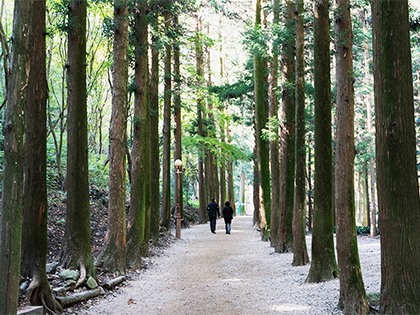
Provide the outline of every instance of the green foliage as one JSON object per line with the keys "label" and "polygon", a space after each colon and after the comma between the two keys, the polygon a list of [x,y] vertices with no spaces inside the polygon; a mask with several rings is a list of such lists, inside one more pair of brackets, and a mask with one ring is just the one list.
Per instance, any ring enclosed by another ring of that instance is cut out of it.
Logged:
{"label": "green foliage", "polygon": [[108,188],[109,178],[109,167],[105,166],[106,155],[92,154],[89,157],[89,182],[95,187],[101,190],[105,190]]}
{"label": "green foliage", "polygon": [[50,24],[50,28],[47,32],[50,34],[54,33],[55,29],[60,35],[66,34],[69,28],[68,15],[68,7],[71,0],[47,0],[47,7],[49,8],[48,12],[51,18],[52,23]]}
{"label": "green foliage", "polygon": [[241,149],[233,145],[224,142],[220,142],[217,138],[211,137],[204,137],[197,134],[191,136],[187,135],[182,138],[182,143],[184,147],[192,147],[197,148],[197,154],[204,154],[204,148],[208,149],[215,156],[216,156],[221,163],[225,163],[227,158],[233,161],[248,161],[251,157],[243,152]]}
{"label": "green foliage", "polygon": [[367,293],[367,299],[370,306],[376,309],[378,309],[380,305],[380,292],[375,292],[371,293]]}
{"label": "green foliage", "polygon": [[[370,226],[356,226],[356,231],[358,235],[363,235],[370,234]],[[379,229],[375,229],[377,230],[377,235],[379,235]]]}
{"label": "green foliage", "polygon": [[252,27],[244,32],[244,39],[243,43],[251,55],[254,55],[258,57],[265,58],[269,58],[269,48],[268,44],[272,39],[272,34],[270,29],[257,27]]}
{"label": "green foliage", "polygon": [[278,118],[276,117],[270,117],[268,121],[265,129],[262,130],[262,138],[267,141],[279,141],[279,134],[280,122]]}
{"label": "green foliage", "polygon": [[210,93],[215,93],[218,97],[221,102],[228,100],[249,97],[252,92],[253,92],[253,88],[250,82],[240,80],[232,84],[227,83],[221,86],[212,86],[208,89]]}

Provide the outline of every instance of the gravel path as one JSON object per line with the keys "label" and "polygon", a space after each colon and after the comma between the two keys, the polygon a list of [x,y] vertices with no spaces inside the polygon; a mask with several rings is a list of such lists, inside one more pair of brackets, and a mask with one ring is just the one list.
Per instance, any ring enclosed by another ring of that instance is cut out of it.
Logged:
{"label": "gravel path", "polygon": [[[309,270],[309,265],[301,267],[292,267],[293,254],[276,254],[267,242],[261,242],[259,233],[252,227],[252,216],[234,217],[232,224],[232,231],[230,235],[225,234],[223,220],[217,220],[217,234],[211,234],[208,225],[198,225],[182,231],[181,240],[177,241],[160,256],[151,260],[149,268],[141,272],[138,280],[129,282],[125,288],[120,289],[118,294],[91,302],[89,307],[80,314],[160,314],[164,315],[189,314],[227,314],[231,315],[277,314],[306,314],[314,315],[343,314],[337,307],[339,292],[339,280],[316,284],[304,283]],[[358,237],[359,249],[366,292],[380,292],[380,247],[378,238]],[[309,255],[311,238],[307,236]]]}

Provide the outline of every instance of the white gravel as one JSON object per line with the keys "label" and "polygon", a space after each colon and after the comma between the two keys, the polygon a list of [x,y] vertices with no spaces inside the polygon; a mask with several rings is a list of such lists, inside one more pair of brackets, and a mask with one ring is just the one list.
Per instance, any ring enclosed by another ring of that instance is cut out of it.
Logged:
{"label": "white gravel", "polygon": [[[232,231],[230,235],[225,234],[223,220],[217,220],[217,235],[211,234],[208,225],[198,225],[182,231],[181,240],[178,240],[159,257],[150,260],[148,269],[142,270],[138,280],[128,282],[126,286],[104,299],[89,302],[90,306],[84,310],[79,310],[80,314],[203,314],[249,315],[260,314],[306,314],[314,315],[343,314],[337,307],[339,292],[339,280],[316,284],[304,283],[310,266],[292,267],[293,254],[276,254],[268,242],[262,242],[259,234],[252,226],[252,216],[234,217],[232,224]],[[380,292],[380,247],[379,238],[358,237],[359,251],[364,282],[367,292]],[[311,236],[307,236],[307,243],[309,255],[311,248]]]}

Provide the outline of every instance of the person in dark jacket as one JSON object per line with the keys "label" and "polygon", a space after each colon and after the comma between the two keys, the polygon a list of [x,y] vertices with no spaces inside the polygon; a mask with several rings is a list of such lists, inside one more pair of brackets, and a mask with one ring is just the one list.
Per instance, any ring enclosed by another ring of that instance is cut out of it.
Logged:
{"label": "person in dark jacket", "polygon": [[230,205],[229,201],[225,201],[225,206],[222,211],[225,223],[226,233],[226,234],[230,234],[231,228],[231,222],[233,218],[233,209]]}
{"label": "person in dark jacket", "polygon": [[217,218],[220,218],[220,213],[219,206],[216,202],[215,198],[212,198],[210,203],[209,203],[207,207],[208,215],[210,222],[210,229],[213,234],[216,234],[216,222]]}

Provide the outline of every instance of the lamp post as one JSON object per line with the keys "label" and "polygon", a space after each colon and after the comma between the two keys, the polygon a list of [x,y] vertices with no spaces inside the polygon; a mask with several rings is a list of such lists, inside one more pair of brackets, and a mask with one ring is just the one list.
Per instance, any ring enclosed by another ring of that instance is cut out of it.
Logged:
{"label": "lamp post", "polygon": [[181,211],[180,207],[181,193],[181,179],[183,171],[182,168],[182,161],[178,158],[175,162],[175,171],[177,179],[177,206],[176,211],[177,209],[176,218],[176,238],[179,239],[181,238]]}

